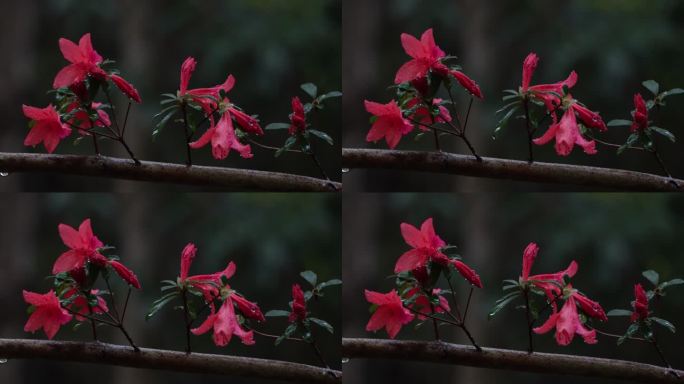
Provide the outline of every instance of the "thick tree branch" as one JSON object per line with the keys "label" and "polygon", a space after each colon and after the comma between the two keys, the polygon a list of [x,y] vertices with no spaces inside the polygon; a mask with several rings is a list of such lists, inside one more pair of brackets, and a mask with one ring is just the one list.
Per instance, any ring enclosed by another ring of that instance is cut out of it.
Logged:
{"label": "thick tree branch", "polygon": [[196,373],[224,375],[231,375],[312,383],[341,383],[341,372],[291,362],[234,356],[191,353],[143,348],[137,353],[131,347],[101,343],[68,342],[20,339],[0,339],[0,357],[8,359],[43,359],[61,361],[102,364],[149,369]]}
{"label": "thick tree branch", "polygon": [[238,190],[299,191],[333,191],[342,189],[340,183],[303,176],[290,174],[243,169],[201,166],[186,167],[186,165],[145,161],[136,166],[131,160],[101,156],[85,156],[18,153],[0,153],[0,171],[12,173],[17,172],[54,172],[68,174],[155,182],[222,187]]}
{"label": "thick tree branch", "polygon": [[342,148],[343,167],[351,169],[389,169],[443,173],[467,176],[491,178],[588,186],[599,189],[652,191],[676,191],[673,181],[679,185],[679,190],[684,187],[684,180],[675,180],[665,177],[644,173],[625,170],[573,165],[537,162],[530,164],[526,161],[522,161],[484,157],[482,162],[476,161],[474,157],[465,155],[431,152]]}
{"label": "thick tree branch", "polygon": [[440,342],[405,341],[370,339],[342,338],[342,352],[344,357],[353,358],[374,358],[429,362],[487,368],[554,374],[559,374],[627,380],[654,383],[684,383],[684,371],[675,371],[680,375],[679,379],[669,369],[652,365],[626,361],[591,357],[556,354],[520,351],[490,348],[482,348],[481,352],[476,351],[474,347]]}

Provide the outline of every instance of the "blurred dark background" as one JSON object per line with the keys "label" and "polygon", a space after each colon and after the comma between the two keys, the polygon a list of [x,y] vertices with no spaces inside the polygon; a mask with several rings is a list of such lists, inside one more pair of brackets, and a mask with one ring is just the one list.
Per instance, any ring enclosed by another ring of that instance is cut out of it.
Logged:
{"label": "blurred dark background", "polygon": [[[436,231],[448,244],[457,245],[464,260],[480,274],[485,289],[475,291],[467,324],[481,346],[526,350],[527,338],[524,312],[510,305],[489,322],[487,316],[495,301],[502,296],[502,280],[520,277],[523,250],[529,242],[536,241],[541,248],[532,273],[555,272],[564,269],[574,259],[579,263],[579,271],[572,281],[573,285],[601,304],[606,311],[616,308],[629,309],[635,283],[650,285],[641,275],[642,270],[653,269],[661,273],[661,281],[684,277],[684,262],[679,241],[684,220],[684,199],[675,195],[661,194],[577,194],[402,194],[361,194],[345,199],[343,217],[344,337],[388,338],[383,330],[375,334],[364,331],[370,316],[369,307],[363,296],[363,289],[387,292],[394,288],[394,280],[388,278],[398,257],[409,248],[401,236],[399,226],[402,221],[418,226],[428,217],[433,217]],[[366,383],[424,382],[457,383],[608,383],[613,381],[584,378],[534,374],[400,361],[353,359],[344,365],[345,381],[361,384]],[[661,364],[654,349],[638,342],[627,342],[618,348],[615,339],[598,335],[598,345],[587,345],[577,336],[569,347],[559,347],[551,333],[534,337],[536,351],[597,356]],[[658,316],[669,320],[681,328],[684,324],[684,287],[671,289],[657,308]],[[677,369],[684,366],[680,345],[681,331],[674,335],[662,327],[657,332],[666,355]],[[417,331],[412,330],[415,322],[401,329],[397,339],[433,340],[432,328],[426,325]],[[603,331],[623,334],[629,323],[628,318],[610,318],[609,323],[593,323]],[[441,331],[444,340],[467,344],[467,339],[459,329],[444,326]],[[462,279],[458,279],[456,288],[464,306],[468,287]]]}
{"label": "blurred dark background", "polygon": [[[259,114],[263,126],[273,122],[288,122],[291,96],[308,97],[298,87],[304,82],[315,82],[323,92],[341,89],[341,0],[292,0],[170,1],[154,0],[144,1],[23,0],[4,2],[4,21],[0,27],[0,47],[8,56],[0,64],[0,81],[3,85],[0,106],[5,125],[0,134],[0,151],[45,153],[42,146],[33,149],[22,144],[28,130],[21,108],[22,103],[45,107],[53,98],[45,93],[50,89],[55,75],[66,63],[59,50],[58,39],[62,37],[77,41],[84,33],[91,32],[95,49],[106,58],[114,59],[123,76],[134,84],[141,94],[144,103],[133,107],[126,138],[138,157],[145,160],[185,163],[185,148],[180,125],[169,124],[154,143],[151,134],[158,120],[151,119],[160,109],[160,94],[178,91],[181,62],[188,56],[194,56],[199,62],[189,87],[206,87],[222,83],[230,72],[236,77],[236,85],[230,94],[231,100],[251,114]],[[194,162],[200,164],[288,172],[320,177],[319,171],[307,156],[287,153],[276,160],[273,151],[257,148],[253,145],[254,158],[246,160],[233,153],[224,161],[213,160],[209,148],[193,151]],[[129,183],[42,174],[37,175],[16,175],[0,180],[0,190],[80,190],[101,191],[119,188],[131,189]],[[336,140],[336,147],[317,140],[314,146],[328,174],[336,179],[340,177],[340,133],[341,103],[336,99],[328,103],[329,108],[317,117],[316,128],[326,132]],[[59,144],[56,154],[92,154],[92,143],[83,141],[79,146],[72,145],[75,135]],[[257,140],[265,144],[279,146],[287,139],[287,131],[272,131]],[[126,152],[116,143],[107,143],[102,149],[104,154],[126,157]],[[126,100],[118,95],[114,102],[125,110]]]}
{"label": "blurred dark background", "polygon": [[[630,118],[633,94],[638,91],[646,96],[649,92],[640,85],[643,80],[656,79],[664,90],[684,86],[684,53],[680,39],[684,26],[684,3],[676,0],[649,1],[635,0],[579,0],[556,2],[537,0],[436,0],[427,2],[415,0],[345,0],[343,9],[344,147],[387,148],[384,142],[375,145],[365,142],[370,116],[363,108],[363,99],[388,102],[395,93],[386,88],[392,84],[396,71],[408,58],[400,44],[400,34],[404,32],[417,36],[430,27],[434,27],[436,42],[449,54],[457,55],[464,71],[479,83],[485,96],[484,102],[475,101],[468,131],[481,155],[526,160],[526,136],[522,122],[512,122],[495,142],[490,139],[499,118],[494,112],[504,105],[501,99],[503,90],[520,87],[522,61],[531,50],[541,57],[533,83],[559,82],[573,69],[579,73],[579,81],[571,93],[591,108],[600,111],[605,120]],[[353,170],[343,177],[347,190],[394,191],[505,190],[569,190],[578,187],[545,185],[394,171],[374,171]],[[589,156],[576,147],[569,159],[558,157],[551,145],[535,146],[536,160],[592,165],[662,173],[653,156],[632,150],[617,156],[614,149],[599,145],[597,155]],[[684,97],[673,97],[667,101],[669,106],[655,116],[656,124],[681,136],[681,107]],[[657,143],[674,176],[684,177],[681,146],[658,137]],[[398,149],[434,150],[434,141],[428,136],[415,143],[413,134],[402,139]],[[600,137],[615,143],[625,143],[628,128],[617,127]],[[443,137],[447,152],[470,153],[459,140]],[[464,91],[459,93],[460,111],[466,111],[467,99]]]}
{"label": "blurred dark background", "polygon": [[[184,351],[185,341],[182,314],[168,306],[146,323],[144,317],[152,301],[160,297],[160,280],[174,279],[179,275],[181,249],[189,242],[194,242],[199,250],[190,274],[212,273],[223,269],[231,259],[237,264],[237,271],[229,284],[260,306],[264,313],[271,309],[287,309],[293,283],[307,284],[299,275],[300,271],[313,270],[324,280],[340,277],[340,197],[323,194],[234,194],[229,195],[207,194],[161,194],[154,198],[141,194],[0,194],[0,210],[7,219],[0,222],[0,243],[3,247],[3,277],[0,281],[0,337],[46,339],[42,331],[32,334],[22,331],[27,317],[21,289],[44,293],[51,289],[52,281],[46,279],[56,258],[66,249],[58,236],[57,225],[62,222],[76,227],[85,218],[92,218],[94,233],[106,244],[116,246],[123,263],[136,272],[142,284],[142,291],[133,291],[125,324],[138,346]],[[110,383],[258,383],[262,380],[188,374],[107,366],[31,360],[11,360],[0,366],[0,383],[84,382],[89,377],[103,384]],[[310,346],[285,342],[278,347],[273,347],[273,340],[255,335],[256,344],[247,348],[236,338],[223,348],[214,347],[210,334],[192,337],[193,351],[277,359],[317,365],[318,361]],[[339,287],[328,288],[325,298],[309,306],[310,310],[333,325],[337,333],[317,332],[319,344],[330,365],[340,369],[341,291]],[[72,331],[73,322],[59,330],[55,340],[92,340],[89,326]],[[271,318],[256,328],[269,333],[282,332],[288,324],[285,318]],[[100,327],[102,341],[126,344],[126,340],[114,329]],[[116,278],[113,290],[123,295],[127,289]]]}

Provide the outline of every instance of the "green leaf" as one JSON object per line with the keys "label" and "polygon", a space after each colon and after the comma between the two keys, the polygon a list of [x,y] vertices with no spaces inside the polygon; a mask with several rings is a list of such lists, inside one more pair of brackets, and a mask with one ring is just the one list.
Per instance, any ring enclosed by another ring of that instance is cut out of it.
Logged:
{"label": "green leaf", "polygon": [[607,123],[607,126],[610,127],[631,126],[632,125],[632,121],[628,120],[620,119],[614,119]]}
{"label": "green leaf", "polygon": [[648,89],[648,90],[656,96],[659,94],[659,90],[660,88],[659,83],[653,80],[647,80],[642,83],[644,87]]}
{"label": "green leaf", "polygon": [[295,136],[290,136],[286,141],[282,148],[278,149],[275,154],[275,157],[279,157],[283,153],[292,147],[297,141],[297,137]]}
{"label": "green leaf", "polygon": [[290,128],[290,124],[284,123],[270,123],[272,124],[268,124],[265,128],[265,130],[275,130],[288,129]]}
{"label": "green leaf", "polygon": [[308,282],[314,287],[316,286],[317,282],[317,274],[312,271],[308,270],[300,273],[300,276],[306,280]]}
{"label": "green leaf", "polygon": [[647,270],[643,272],[642,271],[642,275],[648,280],[655,286],[657,286],[659,282],[659,275],[656,271],[652,270]]}
{"label": "green leaf", "polygon": [[505,116],[499,121],[497,125],[497,129],[499,129],[504,128],[507,124],[512,115],[519,109],[519,106],[514,106],[516,107],[511,108]]}
{"label": "green leaf", "polygon": [[684,94],[684,89],[680,88],[676,88],[672,89],[663,93],[662,97],[664,98],[670,96],[682,94]]}
{"label": "green leaf", "polygon": [[332,279],[325,282],[319,284],[316,288],[319,291],[325,288],[332,286],[342,285],[342,280],[338,279]]}
{"label": "green leaf", "polygon": [[313,129],[309,129],[308,132],[316,136],[325,141],[330,145],[334,145],[334,141],[333,140],[329,135],[324,132]]}
{"label": "green leaf", "polygon": [[329,333],[334,334],[334,328],[327,322],[321,319],[310,317],[309,320],[328,331]]}
{"label": "green leaf", "polygon": [[659,127],[651,126],[650,129],[668,138],[671,142],[675,143],[676,141],[674,134],[667,130]]}
{"label": "green leaf", "polygon": [[632,323],[628,328],[625,334],[618,339],[617,341],[617,345],[621,345],[628,337],[631,337],[638,331],[639,327],[638,323]]}
{"label": "green leaf", "polygon": [[502,297],[496,301],[494,307],[490,311],[488,315],[488,320],[490,320],[502,309],[512,301],[520,295],[520,291],[515,291],[517,292],[512,292]]}
{"label": "green leaf", "polygon": [[681,285],[684,284],[684,279],[680,279],[679,278],[675,279],[662,283],[659,288],[662,290],[663,290],[668,287],[671,286]]}
{"label": "green leaf", "polygon": [[153,116],[153,119],[155,119],[170,111],[177,108],[176,104],[165,108],[161,111]]}
{"label": "green leaf", "polygon": [[676,329],[674,325],[668,321],[667,320],[656,317],[651,317],[650,319],[654,321],[660,325],[666,328],[672,332],[672,333],[676,333]]}
{"label": "green leaf", "polygon": [[607,314],[607,316],[611,316],[615,317],[620,316],[631,316],[632,312],[628,310],[618,309],[612,309],[614,310],[610,310]]}
{"label": "green leaf", "polygon": [[312,83],[306,83],[301,85],[301,89],[314,99],[318,96],[317,95],[318,90],[316,85]]}
{"label": "green leaf", "polygon": [[263,315],[266,317],[289,317],[289,316],[291,312],[283,310],[270,310]]}
{"label": "green leaf", "polygon": [[512,102],[504,106],[495,112],[495,114],[498,114],[512,107],[520,104],[520,101],[514,101],[516,102]]}
{"label": "green leaf", "polygon": [[146,322],[152,317],[167,304],[178,296],[180,294],[176,291],[174,291],[165,295],[153,302],[151,307],[145,317]]}
{"label": "green leaf", "polygon": [[343,93],[338,91],[332,91],[320,96],[319,101],[321,102],[327,99],[341,97],[343,96]]}
{"label": "green leaf", "polygon": [[285,330],[283,334],[276,339],[274,344],[277,346],[284,340],[289,337],[296,331],[297,327],[297,323],[291,323]]}
{"label": "green leaf", "polygon": [[618,148],[617,153],[619,155],[632,146],[639,140],[639,134],[637,133],[632,133],[628,138],[626,142]]}

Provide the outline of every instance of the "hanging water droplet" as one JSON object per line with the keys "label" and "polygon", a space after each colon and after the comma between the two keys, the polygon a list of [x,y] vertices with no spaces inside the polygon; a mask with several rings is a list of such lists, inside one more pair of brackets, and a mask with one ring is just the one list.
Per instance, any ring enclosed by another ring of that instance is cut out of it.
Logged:
{"label": "hanging water droplet", "polygon": [[7,172],[0,172],[0,177],[5,177],[9,176],[9,173]]}
{"label": "hanging water droplet", "polygon": [[8,362],[8,359],[4,358],[0,358],[0,364],[4,364]]}
{"label": "hanging water droplet", "polygon": [[346,358],[342,358],[342,361],[341,359],[342,364],[348,363],[350,360],[351,359],[344,357]]}
{"label": "hanging water droplet", "polygon": [[342,172],[343,174],[351,172],[350,171],[350,169],[348,168],[342,168]]}

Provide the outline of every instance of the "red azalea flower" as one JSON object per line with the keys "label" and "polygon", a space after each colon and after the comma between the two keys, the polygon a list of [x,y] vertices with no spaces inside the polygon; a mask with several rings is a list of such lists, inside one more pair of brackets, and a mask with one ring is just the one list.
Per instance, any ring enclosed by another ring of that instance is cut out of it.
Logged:
{"label": "red azalea flower", "polygon": [[181,264],[179,280],[184,283],[200,291],[207,302],[213,301],[219,294],[219,288],[222,284],[222,278],[230,279],[234,274],[236,270],[236,265],[231,261],[223,271],[211,274],[188,276],[191,265],[196,255],[197,249],[193,243],[188,243],[184,248],[181,255]]}
{"label": "red azalea flower", "polygon": [[294,97],[291,102],[292,106],[293,112],[289,117],[291,124],[289,130],[289,134],[294,135],[300,132],[304,132],[306,128],[306,117],[303,104],[298,97]]}
{"label": "red azalea flower", "polygon": [[98,296],[99,290],[95,289],[90,291],[91,294],[97,297],[97,306],[89,307],[88,301],[76,288],[72,288],[64,294],[64,299],[68,299],[76,294],[78,296],[66,307],[72,312],[76,312],[75,319],[80,322],[88,320],[83,316],[93,314],[101,314],[109,311],[106,301],[102,297]]}
{"label": "red azalea flower", "polygon": [[61,140],[67,137],[71,133],[71,129],[61,122],[59,114],[51,103],[48,107],[42,109],[26,105],[22,105],[23,112],[26,117],[36,122],[35,123],[26,137],[24,141],[24,146],[34,146],[43,141],[46,150],[50,153],[54,151]]}
{"label": "red azalea flower", "polygon": [[130,285],[137,289],[141,289],[141,286],[137,277],[132,270],[129,269],[118,261],[109,261],[108,263],[120,277]]}
{"label": "red azalea flower", "polygon": [[[543,145],[555,138],[555,149],[558,155],[563,156],[568,156],[571,152],[575,144],[583,148],[585,153],[592,155],[597,153],[595,146],[596,144],[594,140],[588,141],[581,135],[575,112],[581,111],[579,113],[581,119],[587,118],[586,109],[577,106],[576,102],[572,102],[574,103],[566,110],[561,119],[560,123],[557,124],[555,116],[553,116],[554,122],[542,136],[532,141],[537,145]],[[594,121],[592,116],[589,121]]]}
{"label": "red azalea flower", "polygon": [[635,301],[632,303],[633,307],[633,312],[631,316],[631,321],[636,322],[645,319],[649,317],[649,304],[647,295],[644,289],[641,284],[636,284],[634,287]]}
{"label": "red azalea flower", "polygon": [[100,266],[106,266],[108,259],[99,253],[98,249],[103,247],[104,245],[93,233],[90,219],[85,219],[80,225],[78,231],[69,225],[63,224],[59,224],[58,228],[60,236],[64,244],[71,249],[62,254],[55,262],[51,273],[56,274],[83,268],[87,260],[88,261]]}
{"label": "red azalea flower", "polygon": [[248,345],[252,345],[255,343],[253,337],[253,331],[247,331],[242,328],[236,315],[232,300],[228,297],[226,298],[217,314],[213,303],[210,306],[211,313],[203,323],[198,327],[190,331],[196,335],[201,335],[213,329],[213,340],[216,346],[226,346],[230,341],[233,335],[237,336],[241,339],[243,344]]}
{"label": "red azalea flower", "polygon": [[603,309],[598,302],[594,301],[579,293],[578,291],[574,290],[572,296],[576,301],[587,316],[592,317],[598,319],[602,321],[608,321],[607,315]]}
{"label": "red azalea flower", "polygon": [[378,306],[366,326],[366,331],[376,331],[380,329],[385,328],[390,338],[393,340],[403,325],[407,324],[413,320],[414,316],[408,309],[404,308],[401,299],[395,289],[386,294],[365,290],[365,298],[371,303]]}
{"label": "red azalea flower", "polygon": [[[433,124],[432,115],[426,106],[422,105],[417,107],[409,119],[418,122],[422,124],[429,125]],[[433,106],[437,105],[440,113],[435,117],[434,122],[437,123],[451,122],[452,118],[448,109],[440,104],[443,100],[439,98],[433,98],[432,100]],[[419,97],[415,97],[406,103],[406,109],[410,109],[422,103],[421,99]],[[430,131],[426,126],[419,125],[418,128],[424,131]]]}
{"label": "red azalea flower", "polygon": [[243,144],[237,138],[231,117],[230,111],[225,111],[216,125],[211,127],[196,141],[188,145],[192,148],[198,149],[203,147],[211,142],[212,148],[212,154],[215,159],[222,160],[226,158],[232,148],[239,152],[241,157],[246,158],[253,158],[250,145]]}
{"label": "red azalea flower", "polygon": [[306,318],[307,314],[306,303],[305,299],[304,294],[299,284],[293,284],[292,289],[293,302],[292,303],[292,310],[289,317],[289,322],[292,323],[296,321],[302,321]]}
{"label": "red azalea flower", "polygon": [[113,83],[118,87],[120,91],[130,99],[138,103],[142,102],[141,98],[138,92],[133,85],[118,75],[112,74],[109,76]]}
{"label": "red azalea flower", "polygon": [[439,75],[445,76],[448,72],[448,68],[441,63],[441,59],[445,57],[445,53],[436,44],[434,38],[432,29],[429,29],[423,33],[420,40],[404,32],[401,36],[402,45],[405,51],[412,59],[401,67],[398,71],[395,78],[395,84],[407,82],[422,78],[427,76],[428,71],[432,70]]}
{"label": "red azalea flower", "polygon": [[60,71],[56,76],[53,83],[53,88],[58,88],[67,87],[84,81],[89,76],[103,80],[107,77],[107,73],[98,66],[103,60],[102,56],[95,51],[92,45],[90,32],[81,37],[78,45],[68,39],[60,38],[59,43],[60,49],[65,59],[71,63]]}
{"label": "red azalea flower", "polygon": [[641,94],[638,93],[634,95],[634,101],[635,109],[633,112],[633,122],[631,126],[631,132],[634,132],[648,128],[648,122],[649,114],[647,106]]}
{"label": "red azalea flower", "polygon": [[432,218],[428,218],[423,223],[420,230],[413,226],[407,223],[402,223],[400,226],[402,235],[406,243],[413,248],[402,255],[396,262],[394,272],[399,273],[416,269],[425,266],[430,261],[435,261],[442,265],[448,265],[450,259],[439,250],[447,244],[435,233]]}
{"label": "red azalea flower", "polygon": [[472,95],[480,99],[483,99],[483,95],[478,84],[462,72],[457,70],[450,70],[449,72],[459,83],[463,87]]}
{"label": "red azalea flower", "polygon": [[230,298],[234,301],[242,315],[246,318],[256,320],[260,322],[265,321],[265,317],[256,303],[250,301],[239,295],[233,291],[230,295]]}
{"label": "red azalea flower", "polygon": [[233,118],[240,128],[246,132],[252,133],[258,135],[263,135],[263,131],[257,119],[256,119],[233,106],[228,108],[228,110]]}
{"label": "red azalea flower", "polygon": [[374,115],[376,119],[366,137],[366,141],[372,142],[376,142],[384,137],[389,147],[393,149],[397,146],[402,136],[410,133],[413,129],[411,122],[403,117],[402,112],[397,103],[393,100],[386,104],[382,104],[365,100],[365,107],[368,112]]}
{"label": "red azalea flower", "polygon": [[[406,298],[409,299],[417,295],[419,295],[409,307],[414,311],[427,314],[444,313],[450,311],[450,308],[447,299],[439,295],[441,289],[435,287],[432,291],[433,295],[439,296],[439,305],[434,307],[435,311],[432,313],[429,298],[417,287],[410,290],[406,293]],[[418,320],[425,320],[427,317],[423,315],[418,315]]]}
{"label": "red azalea flower", "polygon": [[45,294],[40,294],[24,290],[23,295],[25,302],[35,307],[24,327],[24,331],[33,333],[42,327],[49,340],[52,339],[61,326],[69,322],[73,318],[66,310],[61,307],[59,300],[55,294],[54,289]]}
{"label": "red azalea flower", "polygon": [[529,243],[524,251],[523,258],[523,263],[522,273],[520,278],[522,282],[526,282],[535,286],[545,292],[547,296],[552,301],[554,309],[556,307],[555,302],[556,298],[562,294],[562,288],[565,284],[564,276],[573,277],[576,273],[578,269],[577,263],[573,260],[566,269],[557,273],[530,275],[531,269],[533,265],[539,249],[536,243]]}
{"label": "red azalea flower", "polygon": [[571,295],[566,301],[560,312],[554,311],[547,321],[542,325],[533,329],[534,333],[541,334],[547,333],[555,327],[556,329],[555,337],[558,344],[562,346],[566,346],[570,344],[576,333],[583,337],[586,344],[593,344],[597,343],[595,330],[590,330],[583,325],[580,319],[575,300],[575,296]]}
{"label": "red azalea flower", "polygon": [[[227,93],[235,86],[235,78],[231,75],[229,75],[224,83],[213,87],[206,88],[188,89],[190,79],[196,67],[196,60],[192,57],[188,57],[182,65],[181,70],[179,96],[183,96],[187,95],[194,101],[199,104],[207,115],[211,115],[217,108],[217,102],[220,98],[220,91]],[[212,127],[213,125],[213,118],[210,118]]]}
{"label": "red azalea flower", "polygon": [[[80,128],[79,133],[83,135],[90,135],[86,131],[93,128],[93,124],[90,119],[88,113],[84,110],[80,108],[81,104],[75,101],[67,106],[66,111],[68,113],[77,110],[68,121],[69,125]],[[109,115],[102,109],[98,109],[103,103],[93,102],[92,103],[90,108],[97,111],[98,118],[94,123],[95,127],[106,127],[111,125],[111,121]]]}
{"label": "red azalea flower", "polygon": [[573,88],[578,79],[576,72],[572,71],[566,80],[552,84],[543,84],[530,86],[531,80],[536,69],[539,59],[535,53],[530,53],[524,61],[523,66],[522,83],[520,89],[522,93],[528,93],[530,97],[543,101],[549,112],[553,111],[560,105],[562,97],[564,93],[564,88]]}
{"label": "red azalea flower", "polygon": [[470,284],[479,288],[483,288],[483,285],[479,276],[474,270],[464,263],[459,260],[451,260],[451,262],[462,277],[466,279]]}

